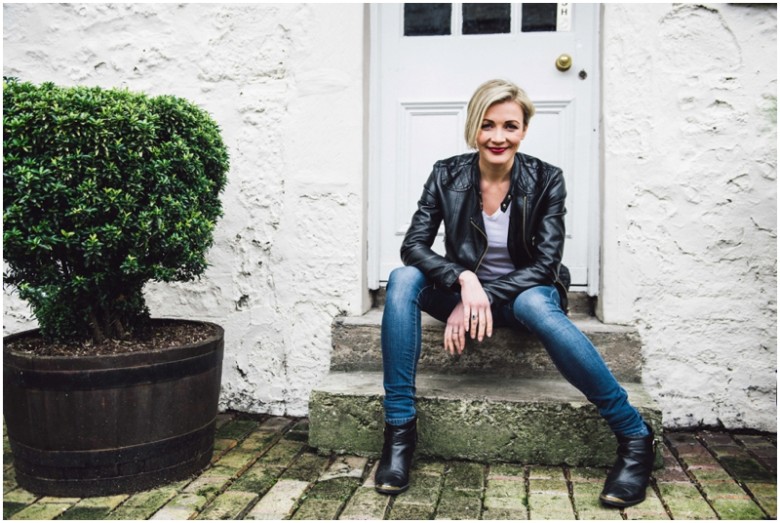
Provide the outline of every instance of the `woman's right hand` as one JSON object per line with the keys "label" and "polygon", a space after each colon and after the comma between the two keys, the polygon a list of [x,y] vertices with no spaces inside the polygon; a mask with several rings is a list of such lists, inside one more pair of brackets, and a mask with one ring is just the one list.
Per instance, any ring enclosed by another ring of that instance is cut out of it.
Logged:
{"label": "woman's right hand", "polygon": [[465,347],[465,334],[466,330],[463,324],[463,303],[459,302],[449,316],[446,324],[444,336],[444,348],[452,355],[461,354]]}

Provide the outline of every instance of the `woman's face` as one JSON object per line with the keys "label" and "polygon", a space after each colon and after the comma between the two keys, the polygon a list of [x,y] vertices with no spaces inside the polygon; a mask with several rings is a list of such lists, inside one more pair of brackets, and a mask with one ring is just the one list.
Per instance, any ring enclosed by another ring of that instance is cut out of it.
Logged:
{"label": "woman's face", "polygon": [[515,155],[521,142],[525,136],[526,130],[523,125],[523,109],[513,100],[494,104],[488,108],[485,114],[476,140],[481,163],[497,167],[504,166],[511,168]]}

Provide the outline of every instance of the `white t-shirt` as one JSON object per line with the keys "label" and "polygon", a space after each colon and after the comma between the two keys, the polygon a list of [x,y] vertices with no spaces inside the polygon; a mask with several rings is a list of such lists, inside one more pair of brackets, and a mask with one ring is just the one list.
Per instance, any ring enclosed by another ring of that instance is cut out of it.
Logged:
{"label": "white t-shirt", "polygon": [[511,208],[511,204],[504,213],[499,207],[491,217],[482,211],[483,219],[488,240],[488,249],[477,272],[478,278],[483,281],[490,281],[498,278],[515,270],[515,268],[508,251],[507,244]]}

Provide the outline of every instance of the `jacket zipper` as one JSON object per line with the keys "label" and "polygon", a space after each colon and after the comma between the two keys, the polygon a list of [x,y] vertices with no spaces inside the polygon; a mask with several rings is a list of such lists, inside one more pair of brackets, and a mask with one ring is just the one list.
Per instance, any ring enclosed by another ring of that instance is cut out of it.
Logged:
{"label": "jacket zipper", "polygon": [[[523,205],[522,226],[523,232],[522,236],[523,240],[523,245],[529,257],[533,258],[527,245],[525,233],[526,224],[527,204],[527,195],[523,195]],[[567,290],[562,283],[559,278],[557,272],[554,277],[554,284],[558,284],[563,291],[564,295],[562,298],[566,303],[566,309],[564,312],[568,313],[568,301]],[[532,240],[532,242],[535,246],[535,236]]]}
{"label": "jacket zipper", "polygon": [[526,226],[527,204],[527,195],[523,195],[523,202],[522,225],[522,238],[524,249],[531,260],[533,258],[527,244],[526,237]]}
{"label": "jacket zipper", "polygon": [[485,232],[475,223],[473,218],[470,218],[470,222],[473,227],[475,227],[478,232],[484,237],[486,242],[486,246],[476,266],[473,270],[475,274],[478,270],[487,253],[488,249],[487,242],[488,244],[488,238]]}

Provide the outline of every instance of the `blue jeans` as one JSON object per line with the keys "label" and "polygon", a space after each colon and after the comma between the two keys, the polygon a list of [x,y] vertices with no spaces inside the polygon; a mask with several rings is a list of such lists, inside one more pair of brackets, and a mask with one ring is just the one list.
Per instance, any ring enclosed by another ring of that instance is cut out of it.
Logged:
{"label": "blue jeans", "polygon": [[[558,291],[552,286],[538,286],[527,290],[518,295],[513,302],[491,307],[495,327],[505,326],[527,330],[538,336],[560,373],[596,406],[615,434],[630,436],[647,435],[647,430],[640,414],[628,401],[627,393],[618,383],[591,342],[570,320],[561,309]],[[420,270],[414,267],[402,267],[393,271],[389,278],[381,332],[385,396],[384,400],[385,420],[392,425],[402,425],[415,417],[415,378],[421,350],[421,310],[446,323],[451,312],[461,299],[459,294],[435,288]]]}

